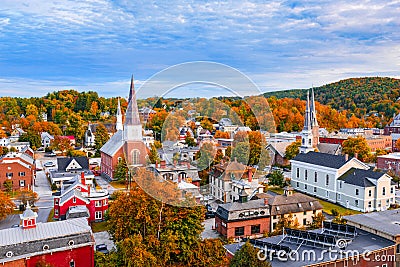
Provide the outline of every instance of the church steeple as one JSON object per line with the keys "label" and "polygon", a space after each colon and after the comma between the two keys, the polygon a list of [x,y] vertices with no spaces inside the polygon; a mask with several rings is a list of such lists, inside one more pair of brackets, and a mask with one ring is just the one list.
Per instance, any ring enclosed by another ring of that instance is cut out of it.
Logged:
{"label": "church steeple", "polygon": [[319,126],[317,120],[315,104],[314,92],[314,88],[312,86],[312,93],[310,106],[311,114],[311,125],[312,127],[317,126]]}
{"label": "church steeple", "polygon": [[123,130],[122,115],[120,103],[120,99],[118,97],[118,104],[116,118],[117,116],[116,127],[116,131]]}
{"label": "church steeple", "polygon": [[300,149],[300,153],[307,153],[311,151],[314,151],[313,144],[313,134],[311,124],[311,117],[310,106],[309,91],[307,91],[306,109],[305,111],[304,122],[304,126],[302,131],[300,134],[302,139]]}
{"label": "church steeple", "polygon": [[128,106],[126,112],[125,118],[125,122],[123,127],[124,133],[124,139],[127,141],[142,141],[143,138],[142,133],[142,126],[140,121],[138,109],[136,99],[136,93],[134,87],[134,85],[133,74],[131,80],[130,91],[128,101]]}

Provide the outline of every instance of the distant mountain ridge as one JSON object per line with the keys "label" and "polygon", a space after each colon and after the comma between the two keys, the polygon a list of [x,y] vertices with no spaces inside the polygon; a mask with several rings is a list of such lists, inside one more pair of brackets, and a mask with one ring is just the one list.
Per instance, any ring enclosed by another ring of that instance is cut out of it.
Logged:
{"label": "distant mountain ridge", "polygon": [[[316,101],[320,102],[321,104],[328,105],[337,110],[347,110],[355,114],[360,117],[373,113],[378,113],[387,117],[392,115],[400,111],[400,80],[388,77],[364,77],[362,78],[350,78],[318,87],[314,87]],[[293,89],[291,90],[278,91],[265,93],[264,96],[268,98],[274,96],[279,99],[284,98],[299,98],[303,100],[306,98],[306,90],[300,89]]]}

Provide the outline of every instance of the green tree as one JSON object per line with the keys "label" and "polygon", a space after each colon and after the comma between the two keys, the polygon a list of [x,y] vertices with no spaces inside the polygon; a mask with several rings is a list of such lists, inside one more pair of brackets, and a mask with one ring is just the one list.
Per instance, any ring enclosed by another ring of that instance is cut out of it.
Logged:
{"label": "green tree", "polygon": [[0,156],[6,155],[9,151],[7,147],[0,146]]}
{"label": "green tree", "polygon": [[195,147],[197,144],[195,140],[192,136],[188,130],[186,133],[185,139],[185,143],[190,147]]}
{"label": "green tree", "polygon": [[152,164],[154,164],[158,161],[160,160],[160,159],[156,146],[153,144],[152,143],[149,155],[149,159]]}
{"label": "green tree", "polygon": [[197,166],[199,170],[204,170],[208,168],[212,165],[214,157],[215,151],[216,153],[214,145],[210,142],[204,142],[199,151],[196,155],[197,162]]}
{"label": "green tree", "polygon": [[282,171],[277,171],[279,170],[272,172],[269,176],[268,180],[269,182],[268,184],[270,185],[283,187],[285,185],[284,180],[284,176]]}
{"label": "green tree", "polygon": [[358,137],[350,137],[342,143],[342,152],[343,154],[347,154],[351,157],[353,157],[357,155],[358,159],[359,159],[365,162],[369,160],[370,158],[370,152],[371,150],[365,138],[360,136]]}
{"label": "green tree", "polygon": [[295,142],[286,147],[285,154],[285,158],[289,160],[293,159],[295,157],[299,154],[299,148],[301,145],[301,141],[299,140]]}
{"label": "green tree", "polygon": [[19,141],[22,142],[29,142],[32,149],[35,150],[40,147],[41,147],[41,138],[38,134],[31,131],[27,131],[29,132],[23,134],[19,137]]}
{"label": "green tree", "polygon": [[232,150],[231,157],[233,159],[235,159],[239,162],[245,165],[247,165],[249,161],[250,147],[248,142],[240,142],[236,143]]}
{"label": "green tree", "polygon": [[313,220],[311,225],[310,226],[311,229],[318,229],[322,227],[323,223],[324,220],[325,222],[325,215],[321,212],[317,213],[317,214],[312,216]]}
{"label": "green tree", "polygon": [[126,180],[128,171],[128,169],[125,158],[122,158],[118,163],[115,169],[114,176],[118,181],[122,181]]}
{"label": "green tree", "polygon": [[271,267],[271,264],[265,260],[263,261],[258,258],[258,249],[254,248],[249,242],[246,242],[241,248],[240,250],[236,252],[230,263],[229,267]]}
{"label": "green tree", "polygon": [[101,123],[99,123],[96,128],[95,139],[95,147],[96,149],[100,149],[109,139],[110,138],[108,134],[108,132],[105,126]]}

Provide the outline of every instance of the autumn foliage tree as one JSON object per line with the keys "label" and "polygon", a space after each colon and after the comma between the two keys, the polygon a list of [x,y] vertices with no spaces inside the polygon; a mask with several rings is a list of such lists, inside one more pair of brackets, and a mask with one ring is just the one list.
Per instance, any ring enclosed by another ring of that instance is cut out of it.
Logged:
{"label": "autumn foliage tree", "polygon": [[285,154],[285,158],[289,160],[293,159],[295,157],[299,154],[299,148],[301,145],[301,141],[299,140],[295,142],[286,147]]}
{"label": "autumn foliage tree", "polygon": [[268,261],[259,259],[258,254],[258,249],[254,247],[247,241],[240,249],[240,250],[236,252],[230,263],[229,267],[271,267],[271,265]]}
{"label": "autumn foliage tree", "polygon": [[5,218],[10,214],[12,213],[15,207],[15,205],[13,201],[11,200],[9,196],[7,196],[4,192],[0,191],[0,220],[1,220]]}
{"label": "autumn foliage tree", "polygon": [[365,138],[360,136],[356,137],[350,137],[342,143],[342,152],[343,154],[347,154],[351,157],[355,157],[357,155],[358,159],[362,160],[362,161],[366,162],[370,160],[370,152],[371,150]]}
{"label": "autumn foliage tree", "polygon": [[[201,233],[203,229],[202,223],[204,219],[204,207],[196,205],[193,198],[189,197],[185,198],[173,183],[164,180],[160,180],[150,172],[137,168],[131,192],[117,192],[114,200],[109,209],[109,217],[110,233],[115,241],[118,249],[114,256],[111,256],[113,266],[204,266],[203,261],[209,262],[209,266],[220,266],[225,259],[222,243],[207,242],[201,241]],[[174,203],[181,206],[173,206]],[[211,249],[215,250],[212,254]]]}
{"label": "autumn foliage tree", "polygon": [[67,137],[59,136],[55,136],[53,141],[51,145],[51,147],[53,150],[57,150],[63,152],[63,153],[67,151],[72,149],[72,147],[70,141]]}

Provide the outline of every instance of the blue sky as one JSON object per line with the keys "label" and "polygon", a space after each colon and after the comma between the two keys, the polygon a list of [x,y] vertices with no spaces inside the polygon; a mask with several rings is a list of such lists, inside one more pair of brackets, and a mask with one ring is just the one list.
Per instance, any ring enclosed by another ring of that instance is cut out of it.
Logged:
{"label": "blue sky", "polygon": [[[400,63],[400,1],[361,0],[349,1],[336,0],[274,1],[182,1],[84,0],[25,0],[2,0],[0,7],[0,96],[43,96],[49,91],[64,89],[93,90],[104,96],[126,96],[131,74],[135,75],[138,87],[155,74],[173,65],[193,61],[212,61],[230,66],[242,72],[253,80],[262,91],[318,86],[350,77],[377,76],[399,77]],[[191,85],[169,96],[199,96],[206,97],[227,94],[212,87],[199,87]],[[152,96],[158,93],[150,88],[139,92],[140,97]]]}

